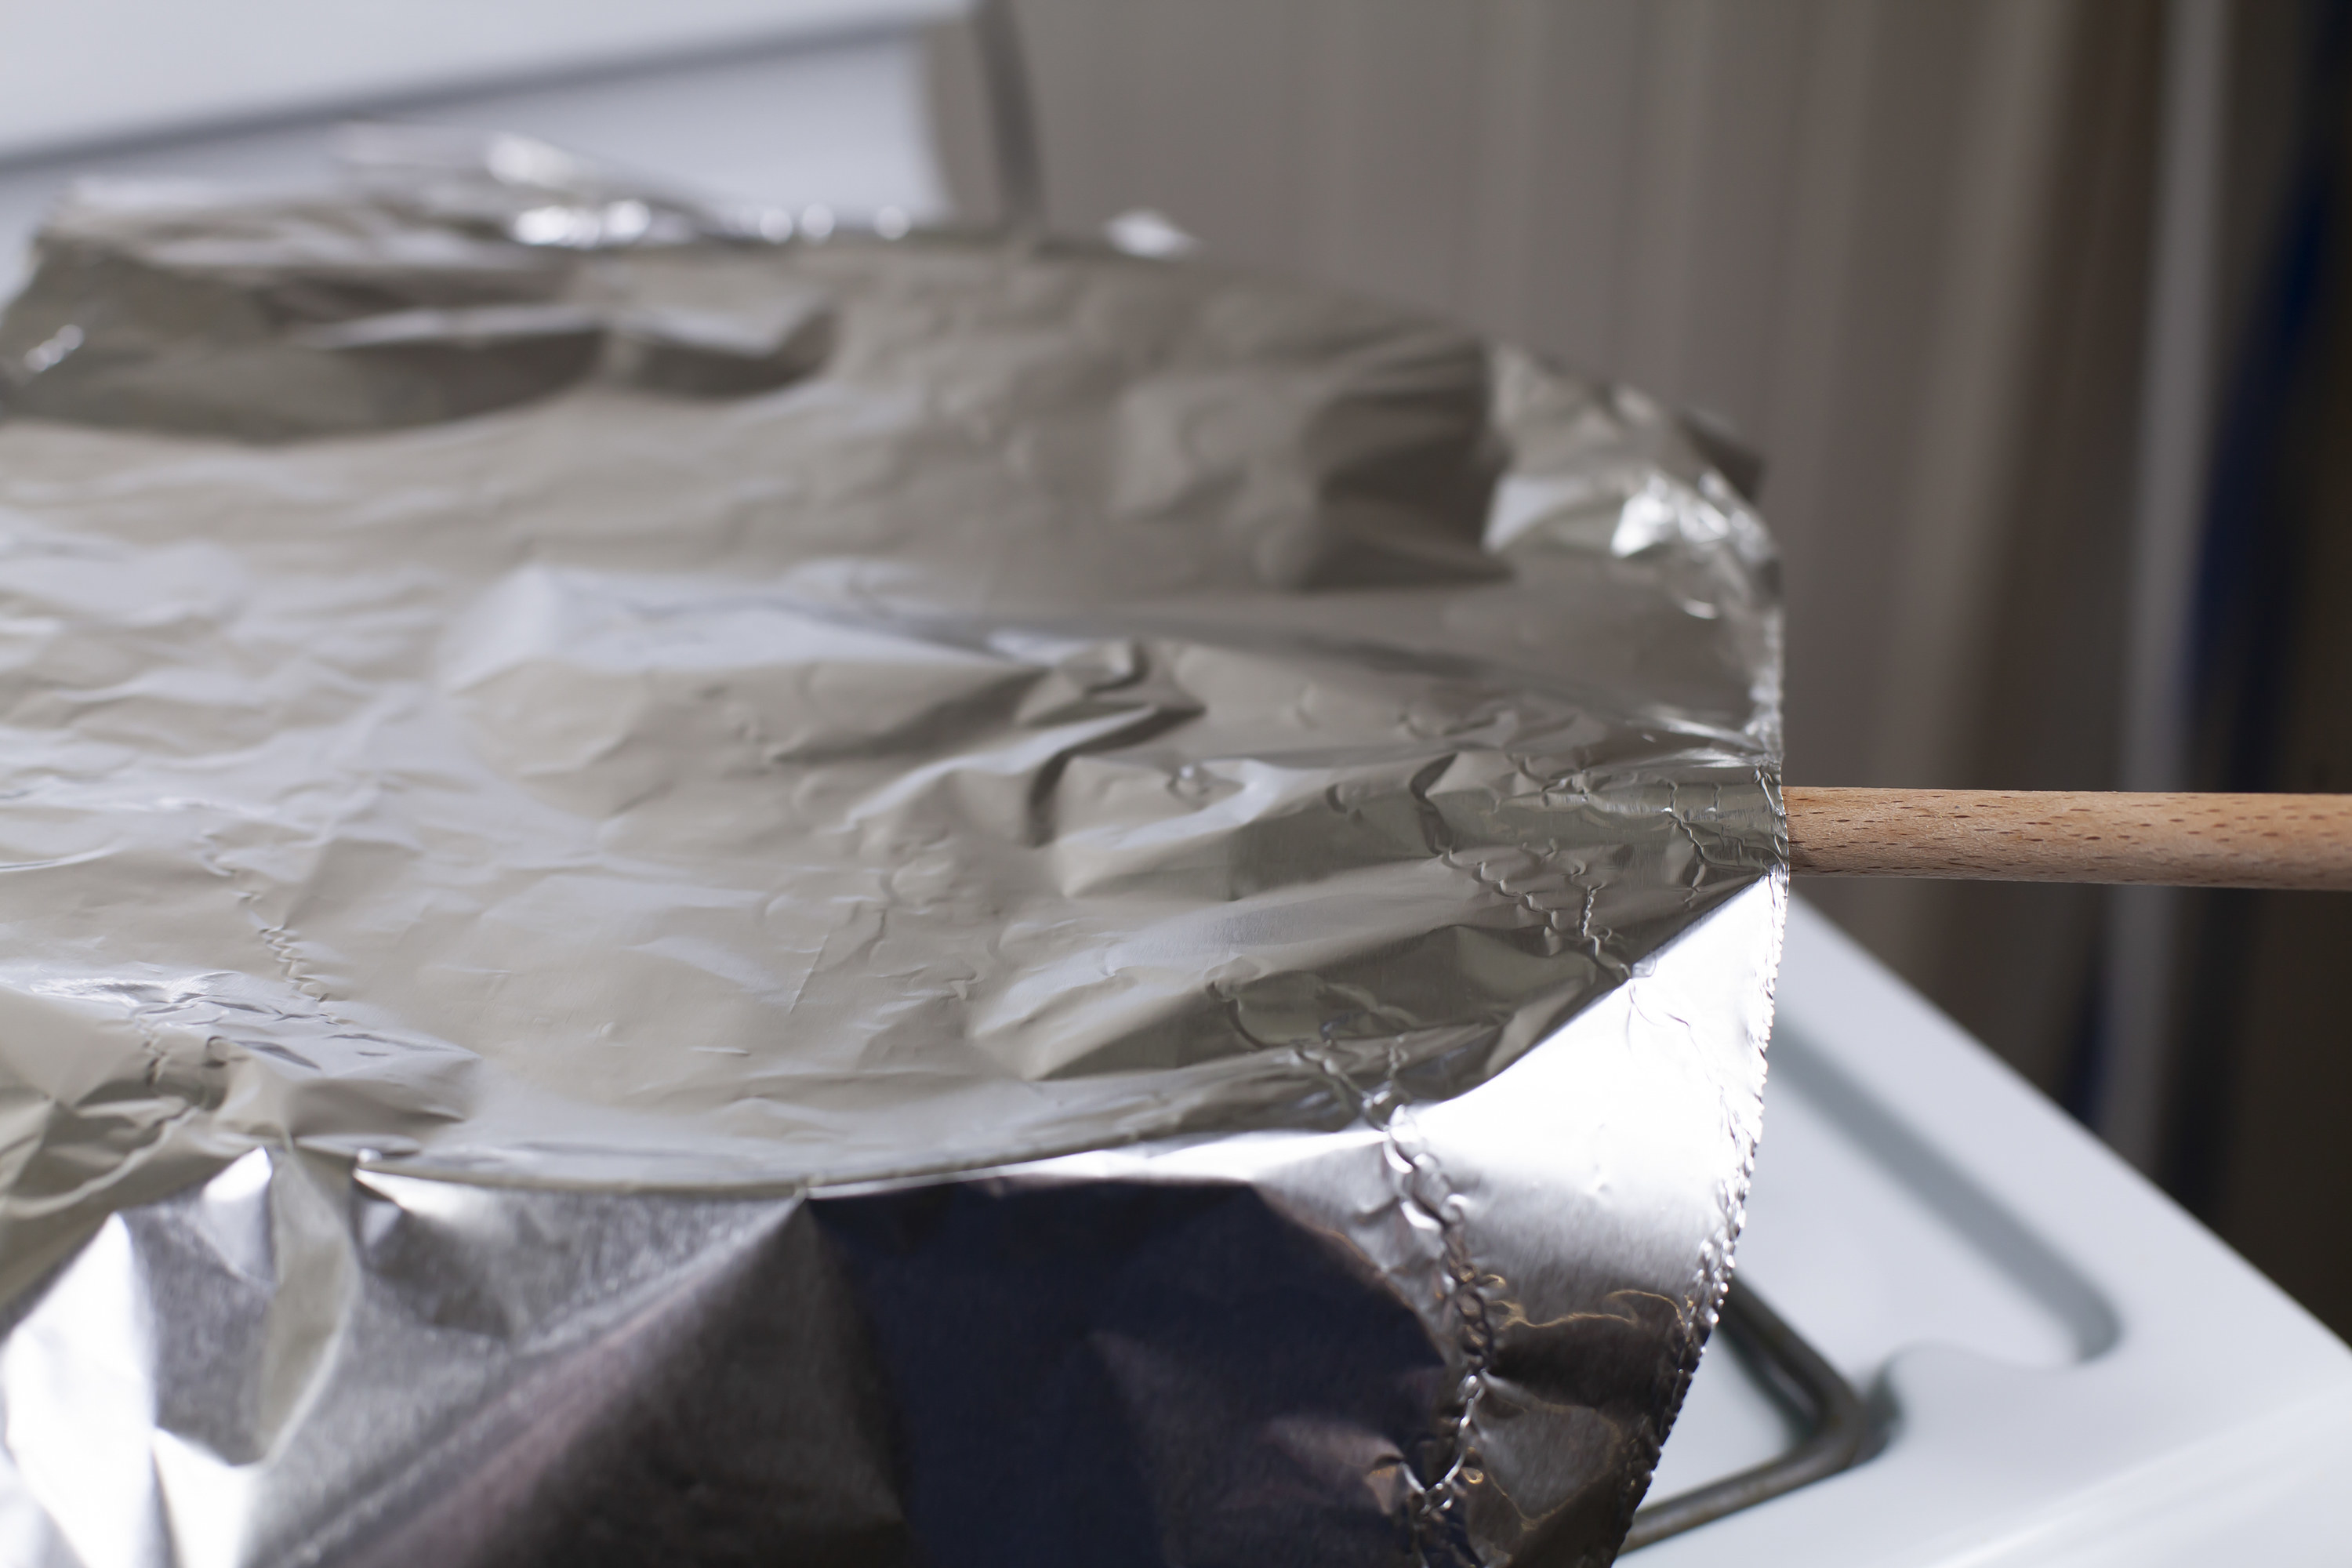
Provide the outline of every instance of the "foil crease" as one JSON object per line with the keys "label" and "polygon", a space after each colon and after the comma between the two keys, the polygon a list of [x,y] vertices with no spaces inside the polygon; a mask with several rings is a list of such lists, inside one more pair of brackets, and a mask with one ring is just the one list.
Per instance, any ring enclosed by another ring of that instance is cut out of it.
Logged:
{"label": "foil crease", "polygon": [[1667,410],[1402,310],[1202,264],[991,236],[810,237],[640,190],[526,143],[462,149],[377,132],[353,189],[288,199],[101,192],[62,208],[0,331],[0,1559],[37,1568],[402,1563],[1569,1563],[1609,1561],[1641,1496],[1726,1283],[1755,1142],[1783,897],[1775,564],[1764,528]]}

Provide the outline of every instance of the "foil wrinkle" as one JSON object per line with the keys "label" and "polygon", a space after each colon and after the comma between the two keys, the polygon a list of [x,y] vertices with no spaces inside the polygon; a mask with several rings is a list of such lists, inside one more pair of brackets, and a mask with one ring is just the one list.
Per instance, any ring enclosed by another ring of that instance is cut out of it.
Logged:
{"label": "foil wrinkle", "polygon": [[1715,1317],[1746,1199],[1784,900],[1776,563],[1764,527],[1670,410],[1407,310],[1181,257],[982,235],[814,233],[625,180],[534,142],[364,132],[351,186],[294,196],[90,191],[60,207],[0,331],[0,1560],[34,1568],[565,1563],[1605,1563],[1616,1551]]}

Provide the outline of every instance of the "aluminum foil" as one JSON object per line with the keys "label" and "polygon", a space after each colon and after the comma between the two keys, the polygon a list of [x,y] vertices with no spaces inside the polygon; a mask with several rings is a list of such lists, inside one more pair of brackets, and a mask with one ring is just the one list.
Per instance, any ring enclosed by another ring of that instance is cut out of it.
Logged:
{"label": "aluminum foil", "polygon": [[1754,1148],[1785,883],[1778,802],[1778,605],[1768,536],[1667,412],[1401,310],[1198,264],[989,237],[795,237],[509,153],[424,160],[400,143],[351,191],[269,200],[120,191],[62,209],[0,331],[0,1562],[34,1564],[1603,1563],[1626,1528],[1721,1297]]}

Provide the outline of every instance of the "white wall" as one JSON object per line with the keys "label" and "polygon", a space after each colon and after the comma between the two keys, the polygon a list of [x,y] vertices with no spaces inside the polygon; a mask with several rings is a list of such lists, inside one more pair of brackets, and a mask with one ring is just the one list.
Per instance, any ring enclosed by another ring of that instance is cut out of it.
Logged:
{"label": "white wall", "polygon": [[943,213],[948,199],[931,142],[921,33],[927,25],[967,9],[964,0],[414,0],[394,7],[362,0],[244,0],[206,7],[173,0],[98,0],[20,20],[15,0],[0,0],[0,295],[15,290],[27,265],[23,245],[68,182],[90,176],[288,186],[327,179],[338,122],[373,114],[531,135],[716,196],[863,215],[893,205],[919,219]]}

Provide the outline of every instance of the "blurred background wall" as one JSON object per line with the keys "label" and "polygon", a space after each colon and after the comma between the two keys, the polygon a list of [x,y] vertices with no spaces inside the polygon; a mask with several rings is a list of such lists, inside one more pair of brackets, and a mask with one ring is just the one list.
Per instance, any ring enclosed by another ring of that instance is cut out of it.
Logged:
{"label": "blurred background wall", "polygon": [[[2337,325],[2333,185],[2342,166],[2343,5],[2292,0],[1013,0],[1034,80],[1051,221],[1082,229],[1139,206],[1157,209],[1217,255],[1416,301],[1706,412],[1764,457],[1763,503],[1787,560],[1790,778],[1796,783],[2037,788],[2352,788],[2352,324]],[[2352,899],[1817,880],[1802,889],[2016,1066],[2177,1192],[2341,1330],[2352,1329],[2352,1184],[2337,1129],[2352,1113],[2352,1039],[2333,969],[2352,931]]]}

